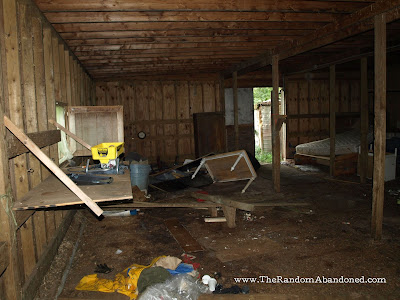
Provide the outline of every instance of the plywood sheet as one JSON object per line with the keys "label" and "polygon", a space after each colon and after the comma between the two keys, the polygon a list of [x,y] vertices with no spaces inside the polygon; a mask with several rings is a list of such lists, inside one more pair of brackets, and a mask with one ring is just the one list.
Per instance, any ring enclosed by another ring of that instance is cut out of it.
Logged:
{"label": "plywood sheet", "polygon": [[200,244],[196,241],[184,227],[180,224],[178,219],[169,219],[164,222],[166,226],[172,235],[186,253],[191,253],[196,252],[203,251],[203,249]]}
{"label": "plywood sheet", "polygon": [[[19,201],[15,201],[13,209],[16,210],[20,210],[55,207],[81,204],[85,204],[81,200],[62,183],[59,179],[52,175],[51,175],[39,185],[31,190],[23,197]],[[122,175],[110,175],[114,179],[111,184],[103,185],[79,186],[93,201],[98,202],[132,199],[132,194],[129,171]]]}

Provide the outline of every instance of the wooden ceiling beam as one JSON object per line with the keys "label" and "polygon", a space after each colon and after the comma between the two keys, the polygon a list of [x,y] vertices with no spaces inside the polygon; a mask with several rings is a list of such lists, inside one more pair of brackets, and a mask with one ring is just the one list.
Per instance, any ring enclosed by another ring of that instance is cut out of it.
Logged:
{"label": "wooden ceiling beam", "polygon": [[235,53],[239,54],[244,53],[261,53],[265,50],[261,49],[252,47],[248,47],[244,46],[239,48],[229,47],[216,47],[213,49],[209,47],[184,48],[178,49],[139,49],[123,50],[89,51],[78,51],[74,52],[80,57],[85,56],[103,56],[130,55],[155,54],[164,56],[171,55],[187,55],[193,53],[194,55],[197,53],[209,53],[210,55],[220,53]]}
{"label": "wooden ceiling beam", "polygon": [[279,54],[280,60],[313,50],[346,38],[352,36],[365,32],[373,28],[373,16],[387,12],[387,21],[390,22],[400,18],[400,0],[382,0],[375,3],[371,4],[360,10],[350,15],[339,18],[332,23],[324,26],[321,29],[315,30],[313,34],[299,38],[290,43],[285,43],[266,53],[258,57],[239,64],[224,71],[224,76],[229,77],[234,71],[238,71],[247,68],[253,68],[257,66],[264,66],[266,61],[269,62],[273,54]]}
{"label": "wooden ceiling beam", "polygon": [[67,43],[70,47],[72,46],[89,45],[113,45],[148,44],[152,44],[157,43],[164,44],[173,43],[171,44],[182,43],[231,43],[254,42],[263,42],[267,45],[276,45],[278,42],[290,40],[294,38],[294,36],[290,37],[286,36],[255,36],[251,37],[241,36],[218,36],[216,37],[162,37],[158,38],[154,37],[142,38],[114,39],[99,39],[77,40],[68,40]]}
{"label": "wooden ceiling beam", "polygon": [[204,37],[227,36],[273,36],[271,37],[280,36],[298,36],[305,35],[312,32],[312,30],[282,29],[271,30],[267,29],[255,29],[257,30],[241,29],[193,29],[191,30],[159,30],[143,31],[139,30],[133,31],[106,31],[84,32],[74,32],[62,33],[60,34],[64,40],[76,40],[101,39],[124,38],[137,38],[170,37]]}
{"label": "wooden ceiling beam", "polygon": [[206,22],[215,21],[231,21],[235,22],[244,21],[302,21],[306,20],[313,22],[331,22],[335,20],[335,14],[329,13],[305,13],[283,12],[247,12],[207,11],[203,12],[183,11],[178,12],[172,11],[155,11],[145,12],[141,11],[135,12],[79,12],[55,12],[45,13],[46,18],[52,23],[63,23],[86,22],[92,23],[95,22],[136,22],[141,21],[152,22],[156,21],[160,22],[173,21],[187,22],[200,21]]}
{"label": "wooden ceiling beam", "polygon": [[179,0],[179,2],[172,0],[131,1],[127,0],[110,0],[106,1],[90,0],[81,1],[61,0],[34,0],[43,12],[58,11],[118,11],[122,10],[127,11],[147,11],[162,10],[166,11],[173,10],[183,11],[188,10],[207,10],[218,11],[222,10],[237,11],[296,11],[346,13],[350,13],[363,7],[369,3],[369,1],[351,1],[347,2],[339,1],[310,1],[300,0],[292,1],[288,0],[272,1],[246,0],[247,1],[235,0],[229,1],[195,0]]}
{"label": "wooden ceiling beam", "polygon": [[122,57],[123,58],[113,57],[89,58],[83,61],[86,66],[93,64],[116,63],[124,63],[147,62],[174,62],[179,63],[187,61],[198,61],[225,60],[229,60],[231,61],[236,59],[240,59],[242,60],[253,56],[249,54],[247,55],[205,55],[201,56],[197,55],[191,56],[164,57],[128,57],[130,58]]}
{"label": "wooden ceiling beam", "polygon": [[159,74],[163,72],[185,72],[185,73],[189,72],[193,73],[198,72],[205,72],[210,73],[219,72],[223,70],[223,66],[213,67],[207,66],[201,67],[203,66],[198,66],[194,67],[187,68],[189,67],[177,68],[179,67],[171,68],[172,67],[164,68],[159,67],[155,68],[150,67],[148,68],[140,68],[132,70],[124,70],[122,73],[121,70],[90,70],[89,73],[95,78],[103,77],[114,78],[121,77],[130,76],[134,74],[139,75],[149,74],[154,73],[153,74]]}
{"label": "wooden ceiling beam", "polygon": [[106,61],[102,62],[86,63],[85,66],[88,69],[104,68],[124,67],[132,66],[136,67],[145,65],[146,66],[165,66],[169,65],[173,66],[186,65],[184,64],[191,65],[196,65],[203,64],[214,65],[223,64],[228,65],[242,61],[244,59],[236,58],[229,58],[227,59],[200,59],[198,60],[188,59],[177,61],[132,61],[128,62],[122,61]]}
{"label": "wooden ceiling beam", "polygon": [[71,33],[118,31],[162,31],[185,30],[218,30],[222,29],[237,30],[259,30],[263,29],[274,30],[287,30],[291,29],[304,30],[311,30],[319,28],[327,24],[327,21],[317,22],[313,22],[309,21],[305,22],[269,21],[250,22],[246,21],[238,22],[225,22],[221,21],[213,22],[205,22],[201,21],[193,22],[156,22],[114,22],[92,23],[73,23],[53,24],[54,28],[60,33],[64,33],[73,32]]}
{"label": "wooden ceiling beam", "polygon": [[221,53],[217,54],[201,53],[197,54],[187,53],[187,55],[173,56],[167,55],[169,56],[160,56],[160,54],[148,55],[138,55],[116,56],[86,56],[78,57],[83,64],[90,63],[108,61],[112,62],[132,60],[143,61],[164,61],[168,60],[171,61],[188,59],[203,59],[208,58],[208,59],[212,58],[219,59],[225,58],[229,59],[234,58],[248,58],[253,57],[255,53],[253,51],[252,53],[242,54],[237,54]]}
{"label": "wooden ceiling beam", "polygon": [[[151,64],[147,63],[127,65],[105,65],[107,64],[96,66],[90,66],[86,69],[90,72],[94,72],[101,71],[99,72],[116,71],[120,71],[124,72],[131,71],[135,71],[139,69],[166,69],[170,70],[183,69],[191,69],[195,70],[200,67],[215,68],[222,69],[232,64],[224,62],[216,63],[212,63],[204,61],[206,62],[194,63],[178,64],[174,63],[156,64]],[[239,61],[237,60],[232,63],[236,63]]]}
{"label": "wooden ceiling beam", "polygon": [[144,44],[116,45],[95,45],[73,46],[69,47],[74,51],[104,51],[108,50],[115,51],[123,50],[146,49],[160,49],[191,48],[194,50],[201,47],[204,48],[217,49],[220,47],[233,48],[231,49],[238,48],[261,47],[265,49],[272,47],[270,42],[245,42],[247,43],[239,42],[227,42],[225,43],[180,43],[158,44]]}

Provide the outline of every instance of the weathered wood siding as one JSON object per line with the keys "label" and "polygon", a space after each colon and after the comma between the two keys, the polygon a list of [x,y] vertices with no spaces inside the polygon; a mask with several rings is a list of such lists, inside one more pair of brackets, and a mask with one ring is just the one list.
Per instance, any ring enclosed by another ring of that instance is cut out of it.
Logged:
{"label": "weathered wood siding", "polygon": [[[186,158],[195,158],[193,127],[193,113],[222,111],[222,107],[219,98],[219,84],[215,82],[183,81],[132,81],[128,82],[96,82],[96,105],[123,105],[124,111],[125,153],[133,151],[145,156],[154,162],[159,156],[162,161],[171,162],[177,160],[182,161]],[[146,133],[146,139],[139,139],[138,134],[141,130]]]}
{"label": "weathered wood siding", "polygon": [[[1,146],[0,151],[0,194],[1,198],[0,213],[0,241],[5,241],[9,246],[9,252],[0,254],[10,256],[10,264],[0,278],[0,299],[29,299],[34,297],[35,285],[39,283],[42,275],[45,271],[40,263],[49,246],[54,244],[55,234],[70,223],[62,221],[71,216],[65,211],[29,211],[14,213],[11,209],[13,202],[17,201],[49,175],[49,171],[30,153],[20,155],[9,160],[6,145],[11,134],[3,127],[3,115],[8,116],[15,124],[26,132],[30,133],[55,129],[47,120],[55,117],[56,101],[74,105],[91,104],[92,81],[53,29],[35,6],[30,1],[2,0],[0,4],[0,56],[1,60],[0,83],[0,125],[1,129],[0,142]],[[57,144],[43,148],[44,152],[58,162]],[[51,261],[51,254],[46,260]]]}
{"label": "weathered wood siding", "polygon": [[[329,79],[293,79],[287,78],[285,85],[285,90],[287,115],[290,116],[301,114],[329,114]],[[309,118],[288,119],[286,128],[287,136],[287,158],[292,158],[295,152],[295,147],[299,144],[305,143],[329,137],[329,117]],[[336,79],[336,113],[351,112],[360,112],[360,81],[357,79]],[[337,115],[336,122],[336,131],[339,132],[351,127],[358,118],[344,118]]]}

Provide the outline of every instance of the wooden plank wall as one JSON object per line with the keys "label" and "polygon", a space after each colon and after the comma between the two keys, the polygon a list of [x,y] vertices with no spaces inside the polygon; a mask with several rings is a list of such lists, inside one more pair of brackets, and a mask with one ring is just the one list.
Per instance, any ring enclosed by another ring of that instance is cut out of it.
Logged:
{"label": "wooden plank wall", "polygon": [[[290,76],[285,83],[285,92],[287,111],[288,116],[300,114],[329,114],[329,84],[328,79],[290,79]],[[310,118],[288,119],[286,128],[287,136],[287,158],[293,158],[295,151],[295,147],[299,144],[327,138],[329,137],[329,117],[324,118]],[[336,79],[336,110],[338,113],[347,112],[360,112],[360,80],[356,79]],[[336,126],[336,131],[340,132],[352,126],[358,118],[345,118],[337,117]]]}
{"label": "wooden plank wall", "polygon": [[[0,23],[1,75],[0,79],[1,91],[1,124],[3,128],[3,115],[7,115],[19,127],[29,133],[56,129],[46,121],[50,118],[55,118],[56,101],[72,105],[91,104],[93,84],[91,79],[79,64],[55,31],[44,18],[35,5],[29,1],[3,0],[0,6]],[[37,271],[38,264],[66,215],[66,211],[27,211],[15,214],[10,209],[13,201],[17,201],[49,175],[49,171],[30,153],[21,155],[9,160],[6,151],[0,149],[0,153],[8,165],[2,168],[7,178],[0,181],[2,202],[0,217],[1,228],[8,231],[0,233],[0,241],[6,241],[10,246],[10,253],[0,253],[0,255],[9,255],[11,264],[0,277],[0,299],[32,298],[35,296],[23,293],[41,278]],[[51,145],[42,150],[58,163],[57,145]],[[5,145],[7,141],[7,135],[1,134],[0,144]]]}
{"label": "wooden plank wall", "polygon": [[[177,159],[181,162],[186,158],[195,158],[193,131],[193,113],[221,111],[223,108],[219,100],[219,83],[212,81],[208,82],[192,81],[133,81],[129,82],[96,82],[96,105],[123,105],[124,109],[125,153],[134,151],[147,157],[153,162],[159,157],[166,162],[173,162]],[[143,130],[147,135],[145,139],[138,139],[137,134]]]}

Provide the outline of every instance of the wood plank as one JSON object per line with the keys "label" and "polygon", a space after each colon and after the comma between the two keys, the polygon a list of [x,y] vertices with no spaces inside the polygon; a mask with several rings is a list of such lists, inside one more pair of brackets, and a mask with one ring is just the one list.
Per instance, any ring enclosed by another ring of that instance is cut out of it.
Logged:
{"label": "wood plank", "polygon": [[[19,210],[54,207],[72,205],[83,204],[83,201],[71,191],[55,176],[50,176],[38,186],[33,189],[23,198],[15,202],[13,208],[15,210]],[[128,174],[120,175],[109,175],[114,178],[112,183],[107,185],[98,185],[80,186],[80,189],[91,198],[95,202],[101,202],[117,200],[127,200],[132,199],[132,193],[130,181],[130,175],[126,172]]]}
{"label": "wood plank", "polygon": [[33,216],[34,230],[35,236],[35,240],[37,255],[40,258],[44,251],[45,247],[47,243],[46,231],[46,227],[45,212],[43,211],[36,211]]}
{"label": "wood plank", "polygon": [[[15,242],[15,235],[16,229],[15,223],[11,215],[4,209],[0,209],[0,220],[1,224],[0,239],[8,243],[9,247],[7,251],[0,250],[2,260],[8,259],[9,263],[6,271],[0,270],[1,275],[1,286],[2,290],[0,294],[5,299],[20,299],[20,292],[21,284],[19,271],[17,267],[18,262],[17,257],[17,246]],[[8,110],[8,84],[6,84],[8,67],[6,54],[11,50],[6,47],[5,39],[13,36],[15,32],[13,26],[9,27],[15,15],[15,2],[4,1],[0,1],[0,19],[5,21],[0,22],[0,84],[0,117],[2,120],[3,114],[7,114]],[[1,207],[10,207],[12,203],[12,196],[10,192],[10,176],[9,161],[7,157],[5,134],[6,130],[1,119],[0,122],[0,194],[4,195],[0,199]],[[4,14],[11,18],[6,21],[3,16]],[[10,8],[13,15],[8,15],[7,12],[10,12]],[[9,32],[10,29],[14,31]]]}
{"label": "wood plank", "polygon": [[233,91],[234,117],[234,123],[235,143],[235,149],[233,150],[239,150],[239,119],[238,114],[239,116],[238,109],[238,104],[237,75],[239,75],[235,71],[232,75]]}
{"label": "wood plank", "polygon": [[89,150],[91,150],[92,146],[88,144],[76,135],[71,132],[64,127],[62,126],[54,120],[53,119],[49,119],[49,122],[55,126],[57,128],[64,132],[69,136],[71,137],[82,145]]}
{"label": "wood plank", "polygon": [[36,264],[37,258],[35,251],[35,243],[33,235],[33,225],[32,218],[29,218],[19,230],[21,235],[21,246],[23,262],[25,276],[25,280],[28,278],[34,269]]}
{"label": "wood plank", "polygon": [[0,257],[0,274],[3,274],[4,270],[8,267],[9,263],[9,256],[7,255],[9,250],[9,248],[7,242],[0,242],[0,253],[2,253],[2,255]]}
{"label": "wood plank", "polygon": [[359,168],[360,182],[365,184],[367,175],[368,157],[368,141],[367,137],[369,124],[368,117],[369,112],[368,97],[368,64],[367,57],[365,57],[360,60],[360,69],[361,83],[360,87],[361,101],[360,108],[361,112],[360,129],[361,133],[360,142],[360,170]]}
{"label": "wood plank", "polygon": [[201,246],[190,234],[180,223],[178,219],[169,219],[164,221],[164,223],[171,234],[186,253],[193,253],[203,251],[203,249]]}
{"label": "wood plank", "polygon": [[[232,29],[232,27],[209,28],[183,29],[165,30],[167,25],[163,28],[157,28],[154,30],[146,30],[146,23],[142,23],[132,30],[131,22],[125,23],[118,23],[120,27],[112,26],[113,23],[101,23],[95,28],[92,23],[81,23],[78,29],[75,28],[68,32],[61,32],[66,29],[61,25],[69,25],[67,24],[59,24],[61,37],[69,43],[73,41],[82,44],[88,39],[98,39],[135,38],[164,37],[201,37],[224,36],[238,36],[243,37],[247,36],[251,37],[262,36],[269,36],[273,37],[280,36],[286,36],[293,37],[306,34],[312,31],[308,29],[297,29],[293,27],[292,29],[272,29],[268,27],[261,29],[257,28],[253,29]],[[105,28],[105,24],[110,25]],[[265,26],[272,25],[270,23]],[[127,30],[119,30],[122,28]],[[186,27],[184,24],[182,27]],[[85,29],[91,29],[89,31]]]}
{"label": "wood plank", "polygon": [[382,14],[375,17],[374,21],[375,25],[375,41],[374,48],[375,52],[374,61],[374,83],[375,87],[374,92],[374,113],[375,117],[374,130],[374,162],[373,179],[372,212],[371,224],[372,234],[375,240],[380,240],[382,236],[383,208],[384,204],[384,188],[385,166],[386,130],[386,33],[386,14]]}
{"label": "wood plank", "polygon": [[92,32],[101,31],[106,32],[121,31],[121,27],[125,31],[137,31],[139,27],[141,31],[164,31],[185,30],[213,30],[213,34],[217,30],[221,30],[221,28],[228,28],[232,30],[264,30],[267,28],[271,30],[309,30],[318,29],[327,23],[325,22],[290,22],[282,20],[278,22],[270,22],[263,20],[265,21],[254,22],[250,21],[234,22],[225,22],[221,21],[213,22],[203,22],[201,21],[195,22],[123,22],[85,23],[67,23],[53,24],[54,28],[60,33],[74,33],[79,38],[79,34],[85,32]]}
{"label": "wood plank", "polygon": [[64,218],[57,231],[50,241],[43,254],[38,261],[32,273],[26,280],[23,286],[22,293],[22,299],[33,299],[33,298],[37,291],[52,262],[63,239],[72,221],[74,215],[76,211],[69,211],[65,218]]}
{"label": "wood plank", "polygon": [[[221,2],[199,0],[180,0],[178,11],[183,10],[187,10],[194,11],[198,10],[202,11],[206,6],[208,10],[251,11],[293,11],[297,12],[302,11],[324,12],[347,13],[352,12],[367,5],[368,3],[357,2],[319,1],[310,2],[302,0],[294,2],[289,1],[269,2],[270,1],[261,2],[256,0]],[[64,0],[54,1],[39,0],[35,2],[44,12],[57,11],[66,11],[70,10],[79,11],[107,11],[130,10],[148,11],[151,10],[171,10],[171,1],[136,2],[114,0],[105,2],[99,2],[94,0],[90,0],[83,2],[73,2]]]}
{"label": "wood plank", "polygon": [[279,57],[275,54],[272,59],[272,80],[273,86],[271,106],[271,113],[272,147],[272,175],[273,179],[274,191],[278,193],[280,192],[280,162],[281,158],[280,151],[280,127],[278,126],[279,114]]}
{"label": "wood plank", "polygon": [[33,154],[39,159],[74,193],[99,217],[102,213],[101,208],[88,197],[79,187],[75,185],[69,177],[65,175],[65,173],[48,157],[31,141],[28,137],[5,116],[4,117],[4,122],[7,128],[26,145]]}
{"label": "wood plank", "polygon": [[331,65],[333,66],[330,66],[329,85],[329,111],[330,115],[329,117],[330,139],[330,175],[334,177],[335,161],[335,148],[336,120],[335,111],[336,103],[336,85],[335,80],[336,78],[335,65]]}
{"label": "wood plank", "polygon": [[214,202],[219,204],[221,205],[228,206],[240,209],[246,211],[254,211],[254,207],[255,208],[253,204],[247,203],[242,202],[231,199],[229,197],[218,195],[211,195],[193,192],[191,195],[192,197],[197,199],[201,199]]}
{"label": "wood plank", "polygon": [[52,23],[97,22],[102,22],[106,20],[109,22],[123,22],[127,21],[131,22],[148,21],[185,21],[189,22],[198,21],[263,21],[267,20],[271,22],[284,20],[287,21],[301,21],[308,20],[312,22],[330,22],[335,21],[334,14],[326,13],[293,13],[271,12],[250,12],[246,11],[242,12],[234,11],[228,12],[222,11],[204,12],[189,12],[185,11],[175,12],[169,10],[160,12],[154,10],[150,15],[146,12],[138,11],[110,12],[53,12],[45,13],[45,17]]}
{"label": "wood plank", "polygon": [[[61,139],[60,130],[47,130],[49,131],[35,132],[27,134],[28,137],[40,148],[41,148],[58,143]],[[25,153],[29,152],[28,148],[22,143],[15,136],[10,133],[7,133],[8,146],[8,158],[12,158]]]}

